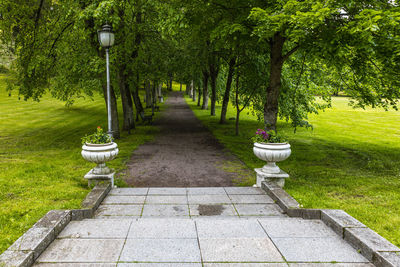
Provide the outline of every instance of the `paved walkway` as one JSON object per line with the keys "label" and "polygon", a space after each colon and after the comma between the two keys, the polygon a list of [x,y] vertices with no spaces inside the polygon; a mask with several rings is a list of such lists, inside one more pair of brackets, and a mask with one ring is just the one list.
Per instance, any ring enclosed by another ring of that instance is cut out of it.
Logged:
{"label": "paved walkway", "polygon": [[[321,221],[287,217],[273,201],[260,188],[244,187],[215,187],[213,188],[118,188],[111,191],[97,211],[95,218],[81,221],[72,221],[38,259],[35,266],[82,266],[183,267],[248,267],[315,266],[360,267],[373,266],[363,257]],[[334,262],[342,264],[330,264]]]}
{"label": "paved walkway", "polygon": [[[153,186],[162,187],[186,187],[209,186],[233,186],[232,180],[239,181],[249,175],[254,176],[252,171],[245,166],[235,157],[221,146],[216,139],[209,131],[195,116],[183,98],[183,92],[171,92],[166,102],[167,109],[163,111],[160,118],[153,124],[159,127],[160,132],[153,141],[140,146],[133,154],[124,178],[130,186],[139,187],[149,187]],[[230,171],[226,171],[227,167]]]}

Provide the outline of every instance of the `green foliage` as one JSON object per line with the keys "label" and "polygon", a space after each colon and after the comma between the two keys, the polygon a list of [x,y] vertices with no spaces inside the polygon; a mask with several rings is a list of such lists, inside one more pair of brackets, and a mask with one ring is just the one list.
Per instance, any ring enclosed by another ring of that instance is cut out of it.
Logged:
{"label": "green foliage", "polygon": [[276,32],[280,32],[284,33],[285,37],[290,38],[290,42],[296,43],[304,41],[312,35],[314,31],[318,31],[320,27],[325,25],[327,19],[337,12],[333,5],[333,1],[315,1],[311,0],[301,1],[290,0],[285,2],[275,1],[275,5],[270,5],[265,8],[257,7],[253,8],[250,14],[250,19],[258,23],[254,30],[254,33],[263,38],[272,38]]}
{"label": "green foliage", "polygon": [[[313,94],[323,95],[327,102],[325,106],[329,106],[329,93],[341,91],[355,99],[351,103],[357,107],[363,107],[370,106],[397,109],[398,101],[400,97],[399,74],[398,70],[400,45],[398,27],[400,10],[398,6],[389,2],[351,1],[272,1],[276,3],[265,7],[254,7],[249,17],[256,25],[253,32],[262,40],[272,42],[277,35],[285,38],[282,53],[285,62],[282,78],[283,83],[279,97],[279,115],[292,123],[293,127],[303,126],[310,127],[307,118],[309,113],[317,113],[319,109],[325,108],[314,101]],[[270,50],[271,55],[277,52]],[[293,50],[299,52],[292,54]]]}
{"label": "green foliage", "polygon": [[267,131],[260,129],[259,128],[256,132],[255,136],[254,136],[250,139],[255,143],[285,143],[287,142],[286,138],[281,135],[276,133],[277,132],[273,130]]}
{"label": "green foliage", "polygon": [[113,138],[103,131],[103,129],[99,126],[98,126],[95,133],[94,133],[90,135],[85,135],[82,139],[81,137],[82,143],[83,144],[105,144],[113,142]]}
{"label": "green foliage", "polygon": [[[166,81],[174,77],[176,81],[188,84],[192,81],[200,88],[202,72],[210,72],[210,65],[219,70],[217,82],[217,101],[224,95],[228,64],[231,59],[236,59],[235,69],[239,69],[241,84],[238,101],[244,103],[251,97],[251,104],[260,118],[264,115],[264,104],[267,100],[266,91],[270,86],[270,73],[278,62],[271,62],[271,55],[280,55],[283,66],[280,89],[274,98],[278,99],[280,117],[290,122],[293,127],[311,127],[307,117],[329,106],[329,96],[340,91],[353,98],[352,104],[357,107],[371,107],[397,108],[400,91],[399,59],[400,55],[399,34],[400,8],[389,1],[295,1],[215,0],[202,2],[173,0],[169,1],[130,0],[126,1],[104,0],[76,1],[22,1],[4,0],[0,8],[0,40],[6,50],[15,56],[16,83],[10,83],[10,89],[14,89],[26,99],[39,100],[46,91],[70,105],[77,99],[101,91],[105,82],[104,50],[99,48],[96,31],[106,22],[112,24],[117,40],[111,51],[111,80],[114,88],[121,87],[121,77],[126,78],[131,86],[130,90],[147,80]],[[277,36],[283,38],[281,51],[272,51],[271,45]],[[323,96],[325,103],[315,101],[314,95]]]}

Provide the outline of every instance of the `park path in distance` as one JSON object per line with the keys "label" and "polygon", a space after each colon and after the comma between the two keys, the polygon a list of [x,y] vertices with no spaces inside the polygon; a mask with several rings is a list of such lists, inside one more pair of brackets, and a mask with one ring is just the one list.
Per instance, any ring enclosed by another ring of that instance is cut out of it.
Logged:
{"label": "park path in distance", "polygon": [[[167,108],[162,113],[159,119],[153,123],[160,128],[160,133],[156,136],[154,141],[141,145],[134,152],[127,166],[124,179],[129,186],[140,187],[211,187],[232,186],[234,181],[239,181],[254,174],[241,162],[221,145],[205,126],[199,121],[183,98],[183,92],[171,92],[166,101]],[[225,171],[228,167],[229,171]]]}

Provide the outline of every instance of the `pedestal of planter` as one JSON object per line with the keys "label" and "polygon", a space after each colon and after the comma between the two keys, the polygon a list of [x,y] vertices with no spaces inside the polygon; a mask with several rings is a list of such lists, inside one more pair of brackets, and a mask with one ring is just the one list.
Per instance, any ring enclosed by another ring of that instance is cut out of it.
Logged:
{"label": "pedestal of planter", "polygon": [[285,182],[285,179],[290,177],[289,176],[287,173],[280,169],[279,172],[280,173],[269,173],[265,172],[263,168],[257,168],[255,169],[254,169],[256,173],[256,185],[257,187],[261,187],[261,183],[264,181],[269,181],[277,184],[278,186],[283,187]]}
{"label": "pedestal of planter", "polygon": [[105,144],[91,144],[85,143],[82,147],[82,151],[81,153],[84,159],[90,162],[96,163],[98,165],[91,170],[83,177],[88,180],[89,188],[92,184],[96,185],[101,182],[109,181],[114,188],[114,177],[115,173],[114,170],[107,167],[105,163],[112,160],[117,156],[119,151],[116,143],[112,142]]}
{"label": "pedestal of planter", "polygon": [[283,187],[285,182],[285,179],[289,177],[287,173],[281,170],[276,164],[276,162],[280,162],[286,159],[290,156],[291,152],[290,144],[286,143],[254,143],[253,151],[256,156],[260,159],[268,163],[261,168],[254,169],[257,175],[256,186],[261,187],[261,183],[264,181],[268,181],[276,183],[278,186]]}
{"label": "pedestal of planter", "polygon": [[109,169],[112,171],[111,172],[107,174],[95,174],[94,170],[96,169],[94,168],[93,168],[83,177],[88,180],[88,184],[89,188],[91,185],[96,185],[100,183],[107,182],[109,181],[111,183],[112,189],[114,186],[114,177],[115,173],[113,169]]}

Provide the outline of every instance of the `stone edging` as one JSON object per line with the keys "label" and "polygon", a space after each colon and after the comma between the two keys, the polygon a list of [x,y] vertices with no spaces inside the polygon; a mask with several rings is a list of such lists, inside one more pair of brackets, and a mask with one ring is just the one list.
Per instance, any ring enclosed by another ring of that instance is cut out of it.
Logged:
{"label": "stone edging", "polygon": [[7,267],[11,266],[20,267],[26,267],[31,266],[40,255],[47,247],[52,242],[71,220],[80,220],[93,217],[95,211],[111,189],[111,184],[105,184],[103,185],[96,185],[89,193],[81,205],[83,209],[67,210],[51,210],[38,221],[3,253],[0,256],[0,267]]}
{"label": "stone edging", "polygon": [[280,207],[289,217],[300,217],[306,219],[317,219],[321,220],[327,225],[371,262],[378,267],[393,267],[400,266],[400,249],[342,210],[314,209],[302,209],[297,201],[284,190],[276,184],[269,182],[262,182],[262,188]]}

